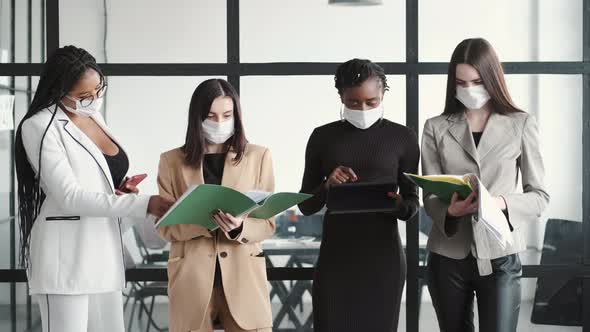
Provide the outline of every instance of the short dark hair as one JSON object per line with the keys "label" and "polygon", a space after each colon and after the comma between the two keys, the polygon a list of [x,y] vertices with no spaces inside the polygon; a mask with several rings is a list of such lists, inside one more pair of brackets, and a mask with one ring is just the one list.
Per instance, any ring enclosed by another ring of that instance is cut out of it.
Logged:
{"label": "short dark hair", "polygon": [[233,102],[234,132],[233,136],[225,142],[225,151],[232,149],[236,152],[235,163],[239,163],[244,155],[247,142],[241,118],[241,108],[238,93],[230,83],[222,79],[210,79],[201,83],[195,90],[190,101],[188,121],[185,143],[182,149],[185,154],[185,161],[192,166],[200,167],[205,153],[205,139],[203,133],[202,123],[207,118],[214,100],[219,97],[230,96]]}
{"label": "short dark hair", "polygon": [[384,91],[390,90],[387,84],[387,78],[384,70],[381,66],[366,59],[359,59],[355,58],[339,65],[334,78],[335,82],[335,86],[339,94],[343,94],[344,89],[360,86],[365,81],[372,78],[378,78],[381,82],[383,90]]}

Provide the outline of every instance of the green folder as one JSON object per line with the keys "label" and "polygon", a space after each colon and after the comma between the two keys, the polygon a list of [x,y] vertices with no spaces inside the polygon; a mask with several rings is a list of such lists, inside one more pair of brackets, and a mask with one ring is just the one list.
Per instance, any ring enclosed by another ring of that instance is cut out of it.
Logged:
{"label": "green folder", "polygon": [[421,176],[409,173],[404,173],[409,179],[424,190],[425,192],[433,194],[446,203],[450,203],[453,195],[456,191],[458,193],[459,199],[463,200],[469,196],[473,190],[469,182],[469,175],[462,176],[444,175],[439,175]]}
{"label": "green folder", "polygon": [[241,216],[245,214],[253,218],[268,219],[304,201],[312,196],[308,194],[283,192],[274,194],[259,192],[252,192],[244,194],[236,190],[218,185],[202,184],[190,188],[155,225],[158,227],[181,224],[191,224],[200,225],[208,229],[212,230],[218,227],[211,214],[218,209],[235,216]]}

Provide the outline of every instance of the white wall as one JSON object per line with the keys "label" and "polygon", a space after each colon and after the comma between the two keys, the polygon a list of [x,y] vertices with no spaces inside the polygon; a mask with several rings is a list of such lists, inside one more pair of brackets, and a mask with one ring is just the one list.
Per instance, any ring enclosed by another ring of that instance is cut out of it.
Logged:
{"label": "white wall", "polygon": [[377,61],[405,61],[405,1],[393,0],[385,0],[381,6],[356,7],[329,6],[327,0],[307,0],[287,1],[265,0],[250,0],[240,2],[240,42],[242,62],[342,62],[354,57],[367,58]]}
{"label": "white wall", "polygon": [[454,48],[463,39],[473,37],[482,37],[490,41],[503,61],[580,61],[582,57],[581,27],[582,21],[582,2],[575,0],[554,1],[550,0],[523,0],[519,1],[503,0],[488,1],[458,0],[421,0],[419,4],[419,53],[421,61],[449,61]]}
{"label": "white wall", "polygon": [[[172,2],[153,0],[106,0],[108,23],[107,47],[108,61],[115,63],[147,63],[151,62],[170,63],[226,62],[226,2],[217,0],[177,0]],[[102,0],[60,0],[60,45],[73,44],[86,49],[94,55],[100,62],[104,62],[104,49],[103,45],[105,8]]]}

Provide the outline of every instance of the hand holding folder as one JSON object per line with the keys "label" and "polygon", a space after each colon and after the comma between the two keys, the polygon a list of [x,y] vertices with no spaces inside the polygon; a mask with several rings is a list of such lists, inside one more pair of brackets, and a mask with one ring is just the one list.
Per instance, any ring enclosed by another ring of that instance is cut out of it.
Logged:
{"label": "hand holding folder", "polygon": [[512,236],[507,218],[497,204],[494,197],[490,194],[481,181],[475,174],[467,174],[462,176],[448,175],[437,175],[421,176],[414,174],[404,173],[407,177],[426,192],[433,194],[446,203],[450,203],[453,195],[456,192],[461,200],[465,199],[473,192],[477,193],[478,204],[476,214],[477,215],[476,222],[482,223],[489,234],[491,234],[495,242],[503,248],[512,243]]}
{"label": "hand holding folder", "polygon": [[248,216],[253,218],[268,219],[313,196],[306,194],[285,192],[272,194],[265,192],[255,191],[244,194],[233,189],[217,185],[201,184],[190,188],[155,225],[159,227],[180,224],[196,224],[212,230],[218,227],[212,216],[212,212],[219,210],[234,216]]}
{"label": "hand holding folder", "polygon": [[434,194],[441,200],[449,204],[453,195],[456,192],[461,200],[465,200],[473,191],[471,177],[472,179],[473,174],[467,174],[462,176],[448,175],[434,175],[424,176],[408,173],[403,174],[410,179],[414,183],[420,187],[426,192]]}

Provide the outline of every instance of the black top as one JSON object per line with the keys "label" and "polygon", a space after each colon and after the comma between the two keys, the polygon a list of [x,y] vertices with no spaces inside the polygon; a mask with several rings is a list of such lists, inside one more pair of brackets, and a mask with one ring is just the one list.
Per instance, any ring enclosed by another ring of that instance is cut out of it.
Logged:
{"label": "black top", "polygon": [[420,154],[416,135],[411,129],[388,120],[382,119],[366,130],[358,129],[346,121],[337,121],[315,129],[311,135],[307,145],[304,176],[300,192],[315,194],[312,198],[300,204],[299,207],[303,214],[308,215],[318,212],[325,204],[326,194],[323,183],[334,169],[339,166],[351,167],[361,182],[385,181],[390,180],[398,184],[399,192],[405,200],[398,217],[406,221],[417,211],[419,204],[417,188],[402,172],[416,173]]}
{"label": "black top", "polygon": [[122,183],[128,171],[129,167],[129,162],[128,157],[121,147],[117,143],[113,141],[118,147],[119,151],[116,155],[112,156],[103,153],[109,168],[114,186],[118,189]]}
{"label": "black top", "polygon": [[203,174],[205,184],[210,184],[221,185],[224,168],[226,153],[217,153],[213,154],[205,154],[203,161]]}
{"label": "black top", "polygon": [[483,132],[472,132],[473,137],[476,147],[479,145]]}
{"label": "black top", "polygon": [[[203,160],[203,174],[205,184],[210,184],[221,185],[224,168],[225,161],[226,157],[226,153],[215,153],[211,154],[205,154]],[[221,271],[219,261],[217,258],[216,263],[214,281],[214,287],[221,287],[222,285]],[[217,233],[218,229],[214,232]]]}

